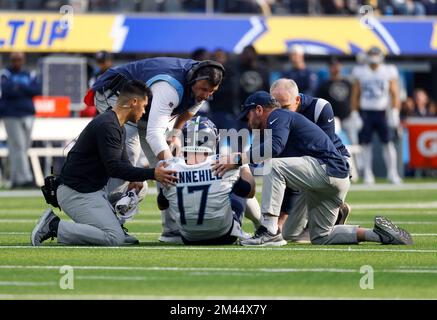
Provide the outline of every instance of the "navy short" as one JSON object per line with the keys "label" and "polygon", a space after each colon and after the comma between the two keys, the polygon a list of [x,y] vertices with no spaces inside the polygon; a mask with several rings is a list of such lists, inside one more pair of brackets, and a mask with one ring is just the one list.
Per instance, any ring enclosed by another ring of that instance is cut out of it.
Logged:
{"label": "navy short", "polygon": [[388,125],[385,111],[360,111],[360,115],[362,119],[363,123],[363,127],[359,134],[359,138],[360,144],[369,144],[372,140],[373,132],[376,131],[380,139],[383,144],[387,144],[390,140],[390,131]]}

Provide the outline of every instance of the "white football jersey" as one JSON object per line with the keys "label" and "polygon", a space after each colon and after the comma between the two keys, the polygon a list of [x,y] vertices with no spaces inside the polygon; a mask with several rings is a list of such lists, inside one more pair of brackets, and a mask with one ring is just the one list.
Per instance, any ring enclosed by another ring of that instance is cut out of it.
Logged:
{"label": "white football jersey", "polygon": [[390,105],[389,83],[391,80],[398,79],[398,72],[396,67],[393,65],[380,64],[376,70],[373,70],[367,65],[355,67],[352,71],[352,78],[359,81],[361,94],[360,95],[360,109],[366,111],[384,111],[388,109]]}
{"label": "white football jersey", "polygon": [[164,188],[163,193],[169,202],[169,210],[171,215],[176,221],[183,237],[191,241],[206,240],[216,238],[225,235],[232,228],[233,214],[229,196],[235,183],[239,178],[239,170],[233,170],[228,172],[221,178],[213,175],[211,165],[217,156],[210,156],[207,161],[193,165],[186,165],[184,158],[175,158],[165,161],[170,165],[166,168],[176,170],[179,180],[176,185],[169,188]]}

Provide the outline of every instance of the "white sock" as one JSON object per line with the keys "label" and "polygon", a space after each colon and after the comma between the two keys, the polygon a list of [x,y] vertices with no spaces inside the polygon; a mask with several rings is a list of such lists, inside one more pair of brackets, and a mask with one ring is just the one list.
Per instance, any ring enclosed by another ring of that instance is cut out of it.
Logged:
{"label": "white sock", "polygon": [[247,199],[246,204],[246,209],[244,215],[247,218],[253,222],[255,229],[256,229],[260,226],[261,222],[261,209],[259,204],[256,198],[254,197],[255,198],[251,198]]}
{"label": "white sock", "polygon": [[364,236],[366,241],[373,242],[381,242],[381,239],[379,235],[374,232],[374,231],[370,229],[366,229],[365,232]]}
{"label": "white sock", "polygon": [[262,216],[262,225],[267,228],[267,229],[270,233],[275,234],[278,232],[278,216],[274,216],[267,213],[264,213]]}
{"label": "white sock", "polygon": [[372,163],[373,158],[372,149],[372,145],[370,144],[366,144],[361,146],[362,148],[362,154],[361,152],[363,162],[364,170],[364,176],[373,176]]}
{"label": "white sock", "polygon": [[392,142],[390,142],[384,145],[383,146],[383,156],[387,170],[387,176],[390,178],[395,178],[399,176],[397,170],[397,156],[395,148]]}

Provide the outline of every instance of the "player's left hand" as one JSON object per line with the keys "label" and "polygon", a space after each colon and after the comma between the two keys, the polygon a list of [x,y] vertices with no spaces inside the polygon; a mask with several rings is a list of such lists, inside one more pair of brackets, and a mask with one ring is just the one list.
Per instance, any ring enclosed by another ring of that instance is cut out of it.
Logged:
{"label": "player's left hand", "polygon": [[222,177],[227,171],[238,169],[239,166],[233,161],[235,154],[232,154],[228,155],[220,155],[218,160],[216,160],[216,162],[212,167],[213,173],[217,176]]}

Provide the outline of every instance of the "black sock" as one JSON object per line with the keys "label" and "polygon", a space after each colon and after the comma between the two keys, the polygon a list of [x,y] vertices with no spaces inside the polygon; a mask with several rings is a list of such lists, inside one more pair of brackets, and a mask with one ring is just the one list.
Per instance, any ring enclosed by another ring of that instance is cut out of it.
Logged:
{"label": "black sock", "polygon": [[49,224],[49,228],[53,235],[54,236],[56,237],[57,236],[58,228],[60,220],[60,218],[59,217],[55,217]]}

